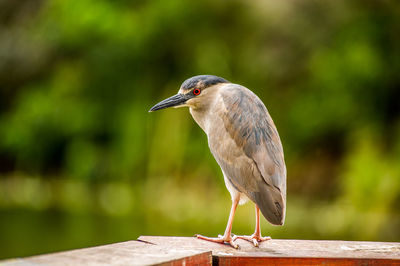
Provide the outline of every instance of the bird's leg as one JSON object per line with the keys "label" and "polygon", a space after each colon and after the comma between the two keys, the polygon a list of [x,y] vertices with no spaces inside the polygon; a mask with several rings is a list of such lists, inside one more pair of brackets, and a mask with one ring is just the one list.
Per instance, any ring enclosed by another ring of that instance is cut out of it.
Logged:
{"label": "bird's leg", "polygon": [[232,227],[234,216],[240,197],[236,197],[232,202],[231,210],[230,213],[227,225],[225,232],[223,236],[219,235],[217,238],[207,237],[200,235],[196,235],[197,238],[213,242],[220,243],[227,243],[231,246],[238,249],[238,245],[234,242],[234,240],[231,235]]}
{"label": "bird's leg", "polygon": [[261,236],[260,221],[260,211],[258,206],[256,205],[255,204],[256,222],[255,233],[250,236],[236,236],[236,234],[233,238],[233,240],[239,239],[243,239],[249,241],[253,243],[253,245],[257,247],[259,245],[259,241],[260,242],[272,239],[268,236],[267,237],[263,237]]}

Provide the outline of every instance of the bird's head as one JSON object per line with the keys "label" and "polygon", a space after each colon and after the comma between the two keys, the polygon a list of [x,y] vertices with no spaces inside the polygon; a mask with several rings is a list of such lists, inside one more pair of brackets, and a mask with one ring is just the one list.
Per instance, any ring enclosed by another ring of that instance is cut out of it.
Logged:
{"label": "bird's head", "polygon": [[158,103],[151,108],[150,112],[171,107],[177,108],[187,106],[195,109],[203,107],[215,97],[215,89],[218,85],[229,82],[223,78],[211,75],[198,75],[200,76],[195,76],[188,79],[183,82],[177,94],[166,99]]}

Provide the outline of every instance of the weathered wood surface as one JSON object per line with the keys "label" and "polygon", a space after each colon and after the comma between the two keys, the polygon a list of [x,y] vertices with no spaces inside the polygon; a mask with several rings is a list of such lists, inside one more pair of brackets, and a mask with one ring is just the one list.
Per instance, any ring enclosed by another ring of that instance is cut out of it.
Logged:
{"label": "weathered wood surface", "polygon": [[0,262],[1,266],[22,266],[61,265],[122,265],[197,265],[211,265],[212,261],[211,252],[200,249],[191,250],[184,247],[166,247],[162,245],[156,245],[147,243],[140,241],[129,241],[119,243],[95,247],[62,252],[17,259],[12,259]]}
{"label": "weathered wood surface", "polygon": [[237,250],[229,246],[196,239],[192,237],[175,237],[141,236],[138,241],[130,241],[108,245],[18,259],[13,259],[0,262],[0,265],[19,265],[24,266],[39,265],[400,265],[400,243],[376,242],[332,241],[298,240],[280,240],[274,239],[263,243],[257,248],[247,241],[236,240],[241,247]]}
{"label": "weathered wood surface", "polygon": [[250,242],[243,240],[236,240],[240,247],[237,251],[229,246],[186,237],[170,237],[148,236],[141,236],[139,239],[147,242],[176,248],[179,247],[191,249],[208,250],[212,251],[214,264],[221,265],[322,265],[400,265],[400,243],[382,242],[331,241],[305,240],[284,240],[274,239],[266,242],[262,242],[258,248],[254,247]]}

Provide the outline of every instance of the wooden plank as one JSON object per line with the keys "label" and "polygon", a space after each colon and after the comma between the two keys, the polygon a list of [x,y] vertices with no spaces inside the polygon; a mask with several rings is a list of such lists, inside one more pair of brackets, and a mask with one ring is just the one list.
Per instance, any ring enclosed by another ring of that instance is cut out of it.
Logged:
{"label": "wooden plank", "polygon": [[233,266],[238,265],[242,266],[242,265],[246,266],[279,265],[287,266],[294,265],[307,265],[311,266],[313,265],[336,266],[340,265],[340,266],[383,265],[387,266],[396,265],[400,265],[400,263],[397,261],[389,259],[372,259],[350,258],[297,258],[261,257],[217,257],[214,261],[214,265],[228,265]]}
{"label": "wooden plank", "polygon": [[400,243],[382,242],[339,241],[301,240],[283,240],[275,239],[261,243],[259,247],[255,247],[247,241],[241,240],[236,240],[240,247],[238,250],[234,249],[227,245],[219,244],[197,239],[193,237],[170,237],[148,236],[142,236],[138,239],[159,245],[163,245],[176,248],[181,247],[206,251],[207,250],[212,250],[214,265],[264,265],[268,264],[285,265],[321,265],[319,264],[331,265],[400,265]]}
{"label": "wooden plank", "polygon": [[187,249],[183,247],[166,247],[162,245],[156,245],[147,243],[140,241],[129,241],[119,243],[101,246],[68,251],[19,259],[13,259],[0,262],[0,265],[9,266],[56,265],[145,265],[211,265],[212,261],[211,252],[197,249],[193,250]]}
{"label": "wooden plank", "polygon": [[227,245],[219,244],[197,239],[193,237],[171,237],[141,236],[138,241],[130,241],[108,245],[50,254],[18,259],[13,259],[1,262],[0,265],[12,266],[39,265],[212,265],[322,265],[400,265],[400,243],[378,242],[331,241],[297,240],[280,240],[276,239],[261,243],[258,249],[248,242],[243,240],[237,241],[241,248],[237,250]]}

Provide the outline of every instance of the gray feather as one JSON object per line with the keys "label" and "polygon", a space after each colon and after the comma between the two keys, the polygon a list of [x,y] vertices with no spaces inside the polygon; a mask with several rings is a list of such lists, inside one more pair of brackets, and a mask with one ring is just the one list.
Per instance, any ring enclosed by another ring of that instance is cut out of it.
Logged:
{"label": "gray feather", "polygon": [[[283,224],[285,215],[286,187],[286,170],[284,160],[282,145],[276,128],[266,108],[260,99],[251,91],[240,85],[233,84],[227,89],[223,90],[222,95],[223,100],[226,110],[223,114],[226,128],[230,135],[235,141],[237,146],[243,150],[247,157],[254,161],[256,173],[252,175],[244,173],[243,169],[238,172],[227,173],[229,179],[238,190],[244,193],[259,206],[262,213],[267,220],[274,224]],[[247,166],[238,166],[245,169]],[[260,175],[263,178],[256,178]]]}

